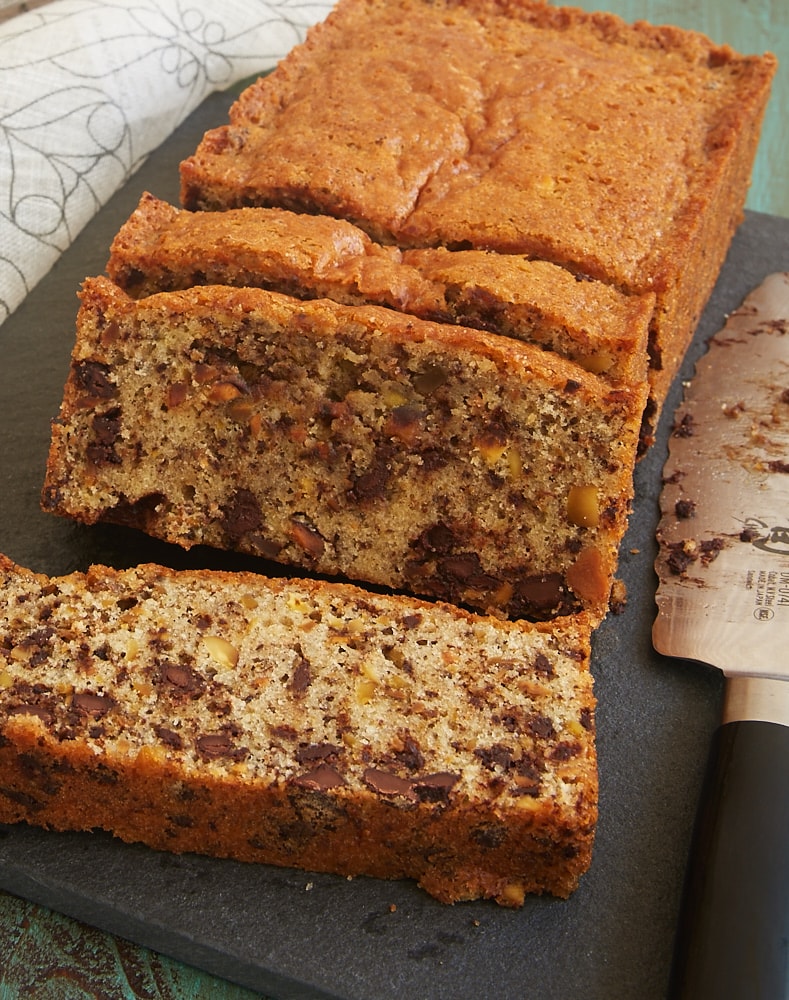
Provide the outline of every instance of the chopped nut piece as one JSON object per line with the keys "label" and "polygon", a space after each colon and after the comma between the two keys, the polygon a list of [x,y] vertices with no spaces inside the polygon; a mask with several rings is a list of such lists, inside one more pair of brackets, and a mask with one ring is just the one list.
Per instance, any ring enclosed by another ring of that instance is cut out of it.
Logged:
{"label": "chopped nut piece", "polygon": [[374,664],[372,664],[369,660],[365,660],[362,664],[361,671],[364,676],[376,684],[381,679],[378,671]]}
{"label": "chopped nut piece", "polygon": [[610,352],[604,351],[600,351],[593,354],[582,357],[577,359],[579,364],[586,370],[595,374],[605,374],[611,370],[615,364],[615,359]]}
{"label": "chopped nut piece", "polygon": [[605,601],[608,597],[610,586],[608,576],[603,565],[599,551],[595,548],[582,549],[573,565],[569,567],[566,576],[568,586],[577,594],[587,600],[594,600]]}
{"label": "chopped nut piece", "polygon": [[447,382],[449,377],[447,372],[440,365],[431,365],[413,377],[413,384],[416,391],[423,395],[427,395],[433,392]]}
{"label": "chopped nut piece", "polygon": [[[229,416],[235,421],[240,424],[248,424],[255,413],[255,404],[251,399],[240,396],[240,392],[236,389],[236,393],[234,397],[230,399],[227,409]],[[230,388],[235,389],[236,387],[230,385]],[[211,396],[213,399],[213,390]]]}
{"label": "chopped nut piece", "polygon": [[213,402],[228,402],[235,399],[241,395],[241,391],[235,384],[228,382],[219,382],[212,387],[207,397]]}
{"label": "chopped nut piece", "polygon": [[325,547],[325,543],[319,532],[298,521],[292,521],[289,532],[292,540],[302,549],[311,556],[317,557],[322,555]]}
{"label": "chopped nut piece", "polygon": [[387,679],[387,683],[394,689],[402,690],[411,686],[409,681],[405,678],[397,674],[393,674]]}
{"label": "chopped nut piece", "polygon": [[384,403],[388,408],[394,408],[402,406],[410,402],[409,398],[402,387],[395,383],[387,383],[383,388],[381,395]]}
{"label": "chopped nut piece", "polygon": [[567,515],[570,522],[582,527],[598,527],[600,518],[600,512],[598,496],[596,487],[588,485],[572,487],[569,493],[567,504]]}
{"label": "chopped nut piece", "polygon": [[495,607],[502,607],[507,605],[512,598],[514,591],[514,586],[508,582],[504,582],[495,590],[491,598],[491,604]]}
{"label": "chopped nut piece", "polygon": [[375,681],[368,679],[363,679],[358,682],[356,689],[356,700],[359,705],[364,705],[369,703],[372,699],[374,695],[376,687]]}
{"label": "chopped nut piece", "polygon": [[179,381],[168,387],[166,399],[166,404],[169,409],[175,408],[180,405],[186,400],[188,393],[188,385],[183,381]]}
{"label": "chopped nut piece", "polygon": [[502,892],[502,900],[505,905],[510,905],[514,907],[519,907],[523,905],[525,897],[524,889],[522,885],[517,883],[506,885]]}
{"label": "chopped nut piece", "polygon": [[227,667],[234,667],[238,664],[239,652],[236,647],[221,637],[213,635],[208,635],[203,638],[203,644],[213,659],[222,666]]}
{"label": "chopped nut piece", "polygon": [[497,436],[490,434],[482,434],[473,442],[487,464],[492,467],[496,464],[505,452],[507,447],[507,442],[502,440]]}
{"label": "chopped nut piece", "polygon": [[295,593],[290,593],[287,597],[286,604],[289,609],[295,611],[305,614],[309,613],[310,609],[310,605],[302,596]]}

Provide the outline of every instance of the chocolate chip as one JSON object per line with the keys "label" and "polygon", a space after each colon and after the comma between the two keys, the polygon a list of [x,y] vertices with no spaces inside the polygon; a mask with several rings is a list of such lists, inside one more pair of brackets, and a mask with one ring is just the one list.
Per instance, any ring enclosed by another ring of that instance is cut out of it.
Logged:
{"label": "chocolate chip", "polygon": [[8,709],[8,716],[23,715],[30,715],[38,717],[47,725],[51,724],[52,720],[52,713],[43,706],[35,704],[21,704]]}
{"label": "chocolate chip", "polygon": [[471,834],[472,839],[480,846],[486,849],[494,849],[500,846],[506,841],[508,836],[506,827],[502,825],[477,827]]}
{"label": "chocolate chip", "polygon": [[299,787],[317,791],[326,791],[339,786],[345,785],[346,781],[336,768],[329,764],[323,763],[310,771],[292,778],[292,783]]}
{"label": "chocolate chip", "polygon": [[541,773],[545,770],[545,765],[543,759],[534,755],[524,752],[523,756],[515,765],[514,769],[519,776],[532,782],[539,782]]}
{"label": "chocolate chip", "polygon": [[451,528],[442,522],[439,522],[422,532],[418,540],[418,545],[427,551],[444,554],[451,552],[456,543],[455,536]]}
{"label": "chocolate chip", "polygon": [[695,432],[695,421],[692,414],[686,413],[674,426],[672,430],[672,436],[679,438],[688,438],[693,436]]}
{"label": "chocolate chip", "polygon": [[420,450],[419,454],[422,470],[428,473],[436,472],[443,468],[449,463],[450,457],[447,450],[439,447],[431,446]]}
{"label": "chocolate chip", "polygon": [[541,787],[541,775],[545,769],[544,759],[540,756],[525,752],[519,761],[514,763],[512,770],[514,771],[513,782],[510,788],[511,794],[518,796],[526,795],[535,797],[539,795]]}
{"label": "chocolate chip", "polygon": [[536,615],[544,615],[562,610],[566,602],[564,583],[560,574],[556,573],[529,576],[519,580],[515,589],[515,606],[519,611],[522,607],[525,612]]}
{"label": "chocolate chip", "polygon": [[553,724],[551,719],[545,716],[539,715],[534,715],[528,721],[526,725],[527,730],[533,735],[539,738],[545,739],[549,739],[554,736],[555,732]]}
{"label": "chocolate chip", "polygon": [[183,745],[182,737],[175,731],[163,726],[156,726],[154,729],[156,736],[166,745],[175,749],[181,749]]}
{"label": "chocolate chip", "polygon": [[108,712],[113,708],[115,703],[113,699],[108,696],[100,695],[90,692],[75,693],[72,700],[72,706],[82,713],[96,717],[102,716]]}
{"label": "chocolate chip", "polygon": [[523,722],[521,716],[522,716],[522,712],[514,710],[503,713],[500,720],[505,729],[509,732],[517,732],[521,729]]}
{"label": "chocolate chip", "polygon": [[311,674],[309,661],[302,657],[294,671],[290,685],[292,689],[298,692],[303,692],[308,688],[311,682]]}
{"label": "chocolate chip", "polygon": [[244,759],[248,754],[247,748],[239,748],[234,745],[229,735],[225,733],[218,733],[214,734],[208,734],[198,737],[196,744],[198,750],[205,758],[212,759],[225,757],[235,760]]}
{"label": "chocolate chip", "polygon": [[724,547],[725,543],[724,539],[720,537],[715,537],[711,539],[706,539],[701,541],[699,547],[702,563],[706,565],[713,561]]}
{"label": "chocolate chip", "polygon": [[293,726],[286,724],[279,725],[276,725],[271,728],[271,733],[274,738],[291,740],[296,739],[297,731]]}
{"label": "chocolate chip", "polygon": [[103,414],[96,414],[93,418],[91,424],[92,430],[96,440],[100,445],[110,446],[116,441],[120,434],[121,426],[121,411],[119,407],[116,407]]}
{"label": "chocolate chip", "polygon": [[87,444],[86,455],[91,464],[98,466],[106,464],[120,464],[121,460],[115,450],[115,443],[119,439],[121,430],[120,409],[116,408],[104,414],[98,414],[93,418],[91,426],[94,439]]}
{"label": "chocolate chip", "polygon": [[425,802],[447,802],[452,789],[460,778],[459,774],[448,772],[437,772],[413,779],[413,787],[419,799]]}
{"label": "chocolate chip", "polygon": [[687,519],[695,516],[696,502],[688,498],[681,498],[676,501],[674,508],[675,514],[679,519]]}
{"label": "chocolate chip", "polygon": [[492,770],[496,767],[500,767],[505,770],[511,767],[513,756],[512,750],[502,744],[495,744],[489,747],[478,747],[474,749],[474,754],[488,770]]}
{"label": "chocolate chip", "polygon": [[683,542],[678,542],[669,546],[667,558],[666,562],[669,569],[674,575],[681,575],[687,571],[688,566],[699,557],[695,551],[686,549]]}
{"label": "chocolate chip", "polygon": [[552,751],[550,755],[551,760],[562,762],[570,759],[580,753],[581,747],[577,742],[561,742]]}
{"label": "chocolate chip", "polygon": [[342,753],[343,747],[327,743],[315,744],[303,745],[298,748],[295,755],[297,761],[302,764],[318,760],[325,761]]}
{"label": "chocolate chip", "polygon": [[424,757],[416,741],[409,735],[404,740],[404,744],[402,749],[394,751],[392,755],[400,764],[410,771],[417,771],[424,766]]}
{"label": "chocolate chip", "polygon": [[262,525],[262,516],[258,499],[249,489],[240,488],[233,495],[229,502],[222,508],[223,524],[224,533],[230,545],[237,545],[245,535],[251,532],[259,531]]}
{"label": "chocolate chip", "polygon": [[194,691],[201,688],[201,679],[190,667],[172,662],[167,662],[162,665],[161,672],[162,680],[184,691]]}
{"label": "chocolate chip", "polygon": [[412,383],[417,392],[423,395],[429,395],[448,381],[449,373],[442,367],[438,365],[427,365],[422,371],[415,374],[412,378]]}
{"label": "chocolate chip", "polygon": [[540,783],[532,781],[528,779],[518,778],[515,783],[510,789],[512,795],[519,796],[526,796],[537,797],[540,793]]}
{"label": "chocolate chip", "polygon": [[383,498],[386,494],[388,485],[392,475],[391,458],[387,455],[379,455],[375,463],[367,470],[355,478],[347,494],[350,500],[359,503]]}
{"label": "chocolate chip", "polygon": [[174,814],[168,817],[168,818],[173,825],[180,828],[190,828],[194,826],[194,818],[186,814]]}
{"label": "chocolate chip", "polygon": [[549,678],[553,677],[554,673],[553,666],[547,656],[540,652],[536,657],[533,664],[533,668],[535,672]]}
{"label": "chocolate chip", "polygon": [[31,812],[35,812],[45,807],[44,804],[33,797],[23,792],[17,790],[0,787],[0,794]]}
{"label": "chocolate chip", "polygon": [[119,777],[118,773],[107,765],[102,763],[98,763],[92,768],[85,771],[85,776],[99,784],[110,786],[116,785],[119,781]]}
{"label": "chocolate chip", "polygon": [[247,540],[254,552],[264,558],[270,560],[276,560],[282,549],[282,545],[267,538],[257,533],[252,533]]}
{"label": "chocolate chip", "polygon": [[457,555],[447,556],[439,561],[438,566],[440,574],[463,582],[482,574],[481,565],[479,557],[476,553],[462,553]]}
{"label": "chocolate chip", "polygon": [[18,763],[21,771],[27,778],[36,782],[37,790],[48,796],[56,794],[61,789],[62,784],[53,773],[56,769],[51,762],[41,759],[32,753],[21,753],[18,758]]}
{"label": "chocolate chip", "polygon": [[98,399],[109,399],[116,395],[117,390],[115,385],[111,382],[109,377],[111,370],[109,366],[96,361],[84,360],[76,364],[74,368],[74,380],[78,388],[87,395]]}
{"label": "chocolate chip", "polygon": [[380,794],[390,796],[400,796],[412,800],[416,798],[413,780],[402,778],[395,774],[375,768],[368,768],[364,771],[363,780],[372,790]]}

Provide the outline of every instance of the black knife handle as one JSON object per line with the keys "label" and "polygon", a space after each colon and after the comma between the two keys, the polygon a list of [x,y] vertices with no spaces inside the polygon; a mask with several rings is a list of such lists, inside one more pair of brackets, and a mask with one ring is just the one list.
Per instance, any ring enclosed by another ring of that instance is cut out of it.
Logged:
{"label": "black knife handle", "polygon": [[721,726],[715,735],[693,837],[675,951],[669,1000],[786,1000],[789,996],[789,726],[763,721],[732,721]]}

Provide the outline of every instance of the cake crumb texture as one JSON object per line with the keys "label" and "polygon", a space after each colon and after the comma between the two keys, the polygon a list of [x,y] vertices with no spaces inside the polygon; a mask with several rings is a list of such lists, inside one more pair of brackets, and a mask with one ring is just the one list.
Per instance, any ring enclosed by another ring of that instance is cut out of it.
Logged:
{"label": "cake crumb texture", "polygon": [[272,205],[349,219],[380,242],[528,254],[631,293],[653,293],[658,297],[652,321],[650,419],[653,425],[741,218],[762,118],[777,60],[771,55],[743,56],[694,32],[640,22],[630,25],[612,15],[523,0],[342,0],[269,75],[252,84],[232,106],[229,123],[207,133],[196,152],[181,164],[181,197],[184,208],[221,209],[246,205]]}
{"label": "cake crumb texture", "polygon": [[450,605],[367,593],[354,586],[207,571],[174,571],[150,564],[122,571],[100,566],[56,579],[33,573],[0,556],[0,823],[26,822],[59,830],[103,829],[148,846],[343,874],[415,879],[443,903],[483,897],[517,907],[529,891],[569,896],[590,862],[597,808],[594,703],[589,665],[590,620],[582,615],[551,624],[510,623],[466,613]]}
{"label": "cake crumb texture", "polygon": [[473,250],[451,251],[443,247],[406,250],[374,242],[363,230],[343,220],[273,208],[230,209],[223,212],[185,212],[146,193],[113,241],[106,274],[132,297],[210,284],[261,287],[306,299],[326,297],[345,304],[378,304],[429,320],[468,326],[534,343],[609,378],[638,383],[647,377],[649,323],[654,306],[654,294],[628,296],[604,283],[587,278],[583,280],[553,264],[516,255]]}
{"label": "cake crumb texture", "polygon": [[202,286],[132,300],[104,277],[85,282],[71,371],[52,439],[42,503],[46,510],[89,523],[105,520],[126,524],[187,548],[199,543],[244,552],[320,573],[415,593],[513,617],[547,618],[586,609],[599,620],[607,613],[610,589],[633,494],[632,478],[645,386],[615,386],[548,351],[463,327],[431,323],[374,306],[352,308],[326,300],[301,301],[261,289]]}

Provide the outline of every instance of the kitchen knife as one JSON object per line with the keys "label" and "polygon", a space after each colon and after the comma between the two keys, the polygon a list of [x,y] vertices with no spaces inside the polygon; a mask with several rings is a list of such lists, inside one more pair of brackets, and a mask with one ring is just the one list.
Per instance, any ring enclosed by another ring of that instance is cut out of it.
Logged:
{"label": "kitchen knife", "polygon": [[722,670],[726,678],[722,723],[714,738],[692,843],[676,943],[670,997],[685,1000],[779,1000],[789,997],[789,272],[770,275],[712,337],[676,413],[664,469],[656,565],[659,581],[652,643],[661,654],[702,662]]}

